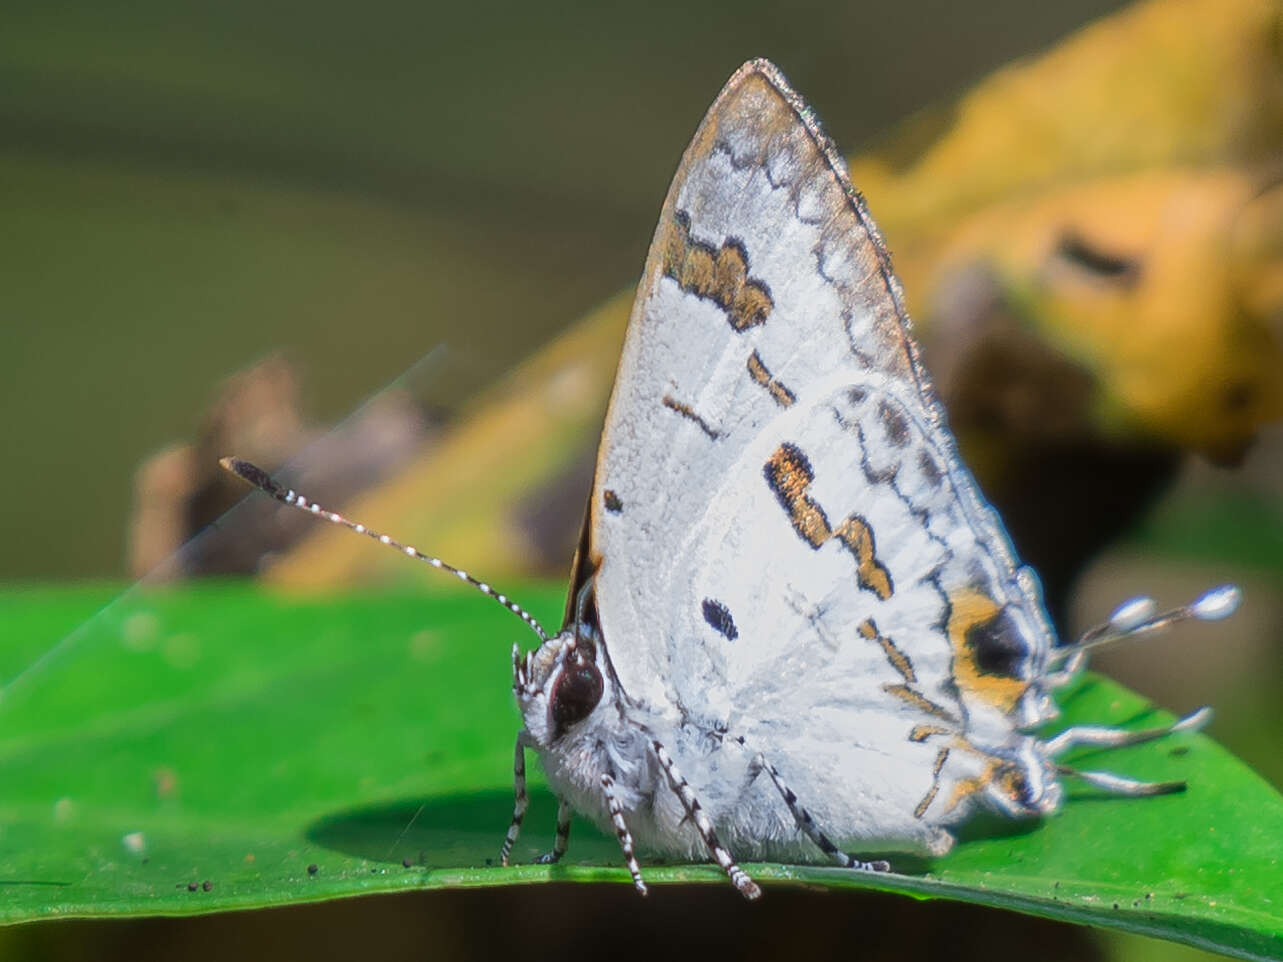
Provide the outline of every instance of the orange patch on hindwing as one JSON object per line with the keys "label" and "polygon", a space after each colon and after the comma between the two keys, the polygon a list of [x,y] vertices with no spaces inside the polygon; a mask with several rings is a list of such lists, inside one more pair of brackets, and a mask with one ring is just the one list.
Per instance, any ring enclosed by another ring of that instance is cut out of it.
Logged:
{"label": "orange patch on hindwing", "polygon": [[954,655],[953,672],[955,680],[964,693],[974,696],[1006,713],[1013,711],[1028,688],[1028,682],[1022,676],[1029,647],[1009,616],[994,600],[974,589],[965,589],[950,595],[950,612],[948,622],[948,635]]}

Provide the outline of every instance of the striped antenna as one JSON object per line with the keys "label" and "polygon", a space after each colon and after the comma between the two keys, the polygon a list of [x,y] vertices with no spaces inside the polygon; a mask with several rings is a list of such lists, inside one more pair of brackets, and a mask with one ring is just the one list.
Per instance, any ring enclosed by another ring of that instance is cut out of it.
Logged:
{"label": "striped antenna", "polygon": [[534,616],[503,594],[496,591],[489,585],[475,579],[466,572],[437,558],[426,555],[416,549],[350,520],[337,513],[325,509],[291,489],[285,488],[276,482],[263,470],[250,462],[230,457],[219,459],[223,468],[284,504],[295,507],[335,524],[343,526],[453,575],[499,603],[529,626],[543,643],[550,637]]}

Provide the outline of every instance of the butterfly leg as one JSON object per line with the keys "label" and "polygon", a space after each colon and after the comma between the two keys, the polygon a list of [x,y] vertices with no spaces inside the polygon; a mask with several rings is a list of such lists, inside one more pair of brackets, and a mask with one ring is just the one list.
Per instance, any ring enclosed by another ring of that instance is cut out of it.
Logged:
{"label": "butterfly leg", "polygon": [[644,896],[648,894],[648,890],[642,878],[640,868],[635,855],[633,840],[624,818],[623,808],[614,791],[616,781],[608,774],[602,774],[600,780],[605,797],[609,814],[628,868],[637,891]]}
{"label": "butterfly leg", "polygon": [[517,736],[514,753],[514,809],[513,816],[500,851],[500,861],[502,866],[507,866],[513,848],[519,836],[524,818],[529,805],[529,799],[526,787],[525,750],[529,744],[529,737],[527,731],[523,730]]}
{"label": "butterfly leg", "polygon": [[739,892],[750,901],[761,896],[761,889],[737,864],[730,853],[720,842],[712,824],[690,787],[661,743],[653,739],[652,747],[672,789],[678,796],[689,817],[695,825],[715,861],[726,873]]}
{"label": "butterfly leg", "polygon": [[570,829],[571,809],[568,803],[563,799],[559,799],[555,839],[553,849],[535,859],[535,864],[555,864],[562,858],[567,850]]}
{"label": "butterfly leg", "polygon": [[1043,746],[1049,757],[1056,757],[1073,748],[1083,746],[1109,748],[1140,744],[1182,731],[1199,731],[1211,720],[1211,708],[1203,707],[1170,725],[1138,731],[1126,731],[1100,726],[1077,726],[1069,728],[1044,742]]}
{"label": "butterfly leg", "polygon": [[[529,743],[527,732],[523,731],[518,735],[514,752],[514,813],[500,852],[500,861],[503,866],[508,866],[512,850],[519,836],[523,821],[529,805],[529,799],[526,787],[525,750]],[[559,799],[556,833],[553,849],[535,859],[535,864],[554,864],[560,860],[567,850],[570,825],[571,809],[566,801]]]}
{"label": "butterfly leg", "polygon": [[837,864],[843,867],[866,871],[890,871],[890,863],[880,860],[867,862],[856,859],[838,848],[816,824],[808,810],[800,804],[795,793],[785,783],[776,768],[772,765],[759,752],[750,768],[766,771],[788,807],[798,826],[819,848]]}

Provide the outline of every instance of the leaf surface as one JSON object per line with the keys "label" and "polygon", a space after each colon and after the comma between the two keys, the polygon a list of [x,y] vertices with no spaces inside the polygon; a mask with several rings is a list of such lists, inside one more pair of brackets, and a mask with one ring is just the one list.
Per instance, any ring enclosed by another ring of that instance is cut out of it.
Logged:
{"label": "leaf surface", "polygon": [[[10,589],[0,594],[0,660],[7,682],[0,705],[0,758],[6,785],[0,807],[0,921],[15,922],[58,916],[180,915],[319,900],[378,891],[559,881],[629,881],[615,844],[584,822],[575,822],[568,860],[557,867],[527,864],[551,842],[556,803],[537,782],[514,868],[493,865],[511,810],[512,745],[520,721],[510,693],[510,645],[528,642],[512,617],[471,594],[441,592],[318,599],[267,593],[249,584],[225,582],[165,591],[135,589],[59,642],[62,633],[107,600],[106,588]],[[949,898],[1163,937],[1248,958],[1283,958],[1283,797],[1204,735],[1182,734],[1143,746],[1071,758],[1069,763],[1147,779],[1186,779],[1184,794],[1137,800],[1113,798],[1073,784],[1063,812],[1038,824],[986,820],[971,825],[952,855],[932,862],[896,864],[906,874],[864,875],[822,866],[749,865],[756,878]],[[1066,721],[1147,727],[1170,718],[1112,682],[1091,676],[1062,698]],[[647,880],[727,883],[713,865],[646,865]],[[533,588],[524,594],[550,623],[561,609],[561,589]]]}

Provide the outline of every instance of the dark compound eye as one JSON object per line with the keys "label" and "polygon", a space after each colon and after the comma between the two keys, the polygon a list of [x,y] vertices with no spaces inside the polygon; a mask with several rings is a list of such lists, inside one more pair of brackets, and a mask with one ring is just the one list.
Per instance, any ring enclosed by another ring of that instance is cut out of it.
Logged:
{"label": "dark compound eye", "polygon": [[553,738],[558,738],[571,726],[585,719],[593,710],[601,699],[603,688],[602,676],[595,665],[576,654],[568,661],[555,685],[550,702],[549,711]]}

